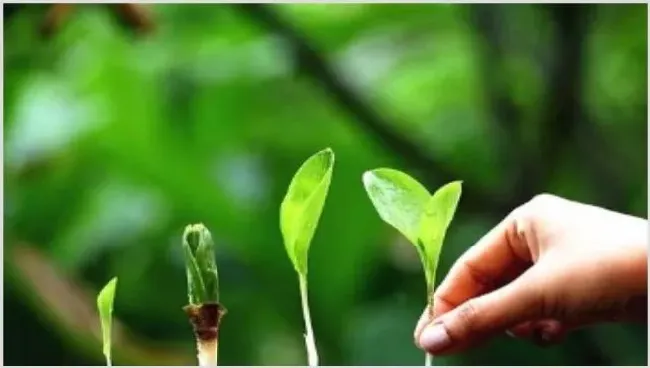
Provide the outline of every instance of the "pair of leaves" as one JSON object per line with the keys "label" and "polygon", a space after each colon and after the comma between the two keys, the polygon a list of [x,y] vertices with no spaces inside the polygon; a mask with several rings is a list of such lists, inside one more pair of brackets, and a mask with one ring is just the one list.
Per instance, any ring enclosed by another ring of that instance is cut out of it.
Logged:
{"label": "pair of leaves", "polygon": [[188,296],[189,304],[196,305],[207,303],[217,303],[219,300],[219,291],[218,272],[215,258],[214,243],[211,235],[208,229],[202,224],[195,224],[186,226],[183,236],[183,249],[185,257],[188,291]]}
{"label": "pair of leaves", "polygon": [[112,362],[111,357],[111,335],[112,331],[111,327],[112,323],[112,317],[114,301],[117,283],[117,276],[109,281],[99,293],[97,299],[97,304],[99,312],[103,344],[103,353],[105,356],[108,366],[111,366]]}
{"label": "pair of leaves", "polygon": [[280,207],[280,227],[287,253],[296,271],[301,275],[306,276],[308,268],[308,251],[322,212],[330,186],[335,158],[334,152],[328,148],[314,154],[303,163],[294,176],[283,201]]}
{"label": "pair of leaves", "polygon": [[364,173],[363,182],[366,190],[381,219],[396,229],[416,247],[422,262],[429,291],[433,292],[438,261],[447,230],[454,216],[461,194],[461,181],[455,181],[444,185],[431,195],[426,188],[415,179],[404,173],[393,169],[381,168]]}

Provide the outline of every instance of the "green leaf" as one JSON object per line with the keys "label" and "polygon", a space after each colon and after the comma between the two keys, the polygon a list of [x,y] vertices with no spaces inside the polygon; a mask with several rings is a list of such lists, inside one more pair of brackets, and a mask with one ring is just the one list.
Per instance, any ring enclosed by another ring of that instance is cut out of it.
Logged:
{"label": "green leaf", "polygon": [[363,176],[363,183],[370,199],[382,220],[396,229],[410,241],[413,245],[418,246],[418,237],[420,229],[420,218],[430,197],[428,190],[412,177],[400,171],[386,168],[381,168],[365,172]]}
{"label": "green leaf", "polygon": [[208,302],[219,302],[219,284],[217,267],[215,255],[214,244],[211,234],[203,225],[200,231],[200,235],[198,245],[195,254],[196,260],[206,292],[205,301]]}
{"label": "green leaf", "polygon": [[186,226],[183,236],[183,246],[185,258],[188,290],[188,296],[189,304],[198,305],[209,302],[219,302],[219,287],[217,266],[215,258],[214,243],[208,229],[202,224],[194,224]]}
{"label": "green leaf", "polygon": [[423,247],[426,258],[426,262],[425,271],[427,279],[427,284],[432,288],[435,281],[435,275],[441,251],[447,230],[455,214],[457,206],[459,202],[462,190],[462,181],[455,181],[445,185],[438,189],[428,201],[426,205],[420,221],[418,238]]}
{"label": "green leaf", "polygon": [[410,241],[416,248],[421,259],[429,292],[433,290],[437,266],[446,232],[454,215],[461,193],[461,181],[455,181],[443,186],[431,195],[426,188],[415,179],[400,171],[386,168],[381,168],[364,173],[363,178],[364,185],[370,199],[382,220],[396,229]]}
{"label": "green leaf", "polygon": [[102,333],[103,345],[103,354],[105,355],[108,367],[112,365],[111,356],[111,328],[113,308],[117,281],[117,276],[107,283],[97,296],[97,304],[99,312]]}
{"label": "green leaf", "polygon": [[303,163],[292,179],[280,208],[280,228],[288,255],[298,273],[303,275],[307,275],[308,253],[309,247],[319,221],[330,186],[335,156],[332,149],[328,148],[314,154]]}

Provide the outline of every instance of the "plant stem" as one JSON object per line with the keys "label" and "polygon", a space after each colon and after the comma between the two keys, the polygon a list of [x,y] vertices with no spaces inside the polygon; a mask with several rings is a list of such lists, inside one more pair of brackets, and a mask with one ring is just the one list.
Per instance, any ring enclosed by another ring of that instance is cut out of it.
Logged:
{"label": "plant stem", "polygon": [[433,356],[431,354],[427,353],[426,352],[425,361],[425,366],[433,366]]}
{"label": "plant stem", "polygon": [[187,305],[184,309],[189,318],[191,324],[193,328],[197,346],[197,358],[200,367],[211,366],[217,366],[218,349],[219,339],[219,330],[221,318],[227,313],[226,309],[218,303],[208,303],[200,305]]}
{"label": "plant stem", "polygon": [[[432,318],[434,311],[433,307],[434,303],[434,286],[433,288],[435,277],[435,271],[431,280],[427,280],[427,293],[428,303],[427,303],[429,311],[429,317]],[[428,366],[433,366],[433,355],[429,353],[426,353],[425,358],[425,366],[430,367]]]}
{"label": "plant stem", "polygon": [[198,355],[197,355],[199,366],[203,367],[210,366],[218,366],[218,341],[214,340],[215,341],[197,341]]}
{"label": "plant stem", "polygon": [[308,361],[310,367],[318,366],[318,355],[315,342],[310,313],[308,299],[307,280],[305,275],[299,275],[299,278],[301,301],[306,331],[305,335],[305,339]]}

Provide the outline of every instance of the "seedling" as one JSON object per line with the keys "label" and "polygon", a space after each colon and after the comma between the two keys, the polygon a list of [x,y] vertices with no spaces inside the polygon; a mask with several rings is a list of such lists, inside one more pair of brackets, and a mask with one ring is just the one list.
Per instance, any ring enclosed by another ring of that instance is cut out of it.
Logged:
{"label": "seedling", "polygon": [[[455,181],[442,186],[432,195],[417,180],[397,170],[382,168],[363,173],[363,182],[366,190],[381,219],[396,229],[416,247],[424,269],[430,311],[432,312],[436,272],[440,254],[447,230],[454,216],[461,194],[461,181]],[[308,253],[325,204],[332,178],[335,156],[331,149],[327,148],[309,157],[300,167],[292,179],[280,207],[280,229],[288,256],[298,276],[302,310],[305,326],[305,342],[309,366],[318,366],[319,361],[311,319],[308,298]],[[199,366],[217,366],[219,331],[221,319],[228,312],[219,302],[219,280],[212,237],[203,223],[186,226],[182,239],[187,281],[188,303],[184,308],[192,326],[197,346]],[[108,366],[112,366],[111,355],[111,323],[117,278],[113,278],[100,292],[97,299],[103,339],[103,350]],[[426,365],[431,365],[431,356],[427,354]]]}
{"label": "seedling", "polygon": [[103,347],[103,353],[106,359],[107,366],[112,366],[111,351],[111,329],[113,308],[116,288],[117,278],[115,277],[109,281],[99,293],[97,299],[97,304],[100,320],[102,333]]}
{"label": "seedling", "polygon": [[305,337],[306,347],[309,366],[318,366],[318,357],[309,309],[307,280],[308,266],[308,251],[323,209],[330,185],[335,157],[333,151],[328,148],[318,152],[306,160],[294,175],[280,209],[280,228],[287,253],[298,275],[301,301],[306,332]]}
{"label": "seedling", "polygon": [[[435,278],[440,254],[447,230],[454,216],[461,194],[461,181],[455,181],[442,186],[432,196],[425,187],[415,179],[404,173],[397,170],[385,168],[380,168],[364,173],[363,178],[364,186],[371,200],[381,219],[396,229],[415,246],[422,262],[425,275],[429,312],[433,313],[433,294],[435,287]],[[430,366],[433,358],[427,353],[425,365]]]}
{"label": "seedling", "polygon": [[227,311],[219,302],[219,284],[217,268],[214,251],[214,244],[210,232],[203,224],[196,224],[185,227],[182,242],[185,258],[188,292],[188,304],[183,309],[187,314],[192,325],[197,346],[199,366],[216,366],[218,361],[218,334],[221,319]]}

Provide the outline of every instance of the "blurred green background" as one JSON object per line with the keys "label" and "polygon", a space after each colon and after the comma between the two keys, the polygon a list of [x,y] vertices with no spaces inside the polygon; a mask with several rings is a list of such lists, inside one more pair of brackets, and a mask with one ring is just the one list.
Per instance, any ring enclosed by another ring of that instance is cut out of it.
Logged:
{"label": "blurred green background", "polygon": [[[217,242],[223,302],[229,310],[221,329],[220,365],[305,365],[297,278],[285,253],[279,229],[279,205],[294,171],[310,154],[329,146],[338,154],[332,186],[310,253],[310,303],[323,365],[421,365],[425,356],[413,345],[412,332],[425,304],[424,280],[415,249],[378,217],[364,191],[360,178],[364,170],[386,165],[409,172],[432,189],[450,180],[464,180],[464,193],[444,249],[439,279],[460,255],[513,208],[543,191],[645,217],[647,212],[647,5],[464,5],[292,4],[273,6],[223,5],[76,5],[72,8],[13,4],[4,7],[4,123],[5,365],[64,365],[103,364],[94,295],[112,276],[119,276],[116,304],[115,362],[119,365],[167,365],[196,364],[191,328],[181,309],[187,300],[180,241],[185,224],[204,221]],[[598,326],[573,333],[561,346],[542,348],[504,336],[468,353],[436,360],[437,365],[645,365],[647,357],[647,326]]]}

